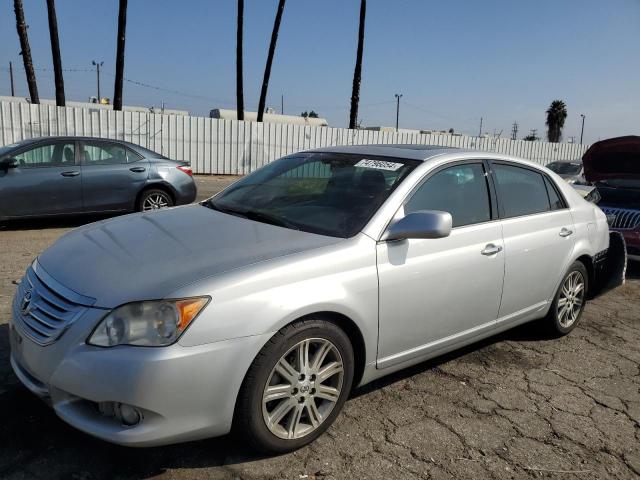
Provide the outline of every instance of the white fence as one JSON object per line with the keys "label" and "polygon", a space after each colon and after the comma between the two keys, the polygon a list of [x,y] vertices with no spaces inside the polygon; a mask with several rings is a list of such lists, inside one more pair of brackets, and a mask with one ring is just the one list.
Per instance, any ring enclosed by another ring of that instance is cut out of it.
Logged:
{"label": "white fence", "polygon": [[337,128],[258,123],[138,112],[119,112],[85,108],[61,107],[0,102],[0,147],[28,138],[60,135],[89,136],[125,140],[161,153],[173,159],[190,161],[194,172],[206,174],[245,174],[279,157],[302,150],[326,146],[360,144],[429,144],[492,151],[527,158],[542,164],[557,160],[571,160],[581,157],[588,145],[561,143],[530,142],[518,140],[483,138],[434,134],[395,133]]}

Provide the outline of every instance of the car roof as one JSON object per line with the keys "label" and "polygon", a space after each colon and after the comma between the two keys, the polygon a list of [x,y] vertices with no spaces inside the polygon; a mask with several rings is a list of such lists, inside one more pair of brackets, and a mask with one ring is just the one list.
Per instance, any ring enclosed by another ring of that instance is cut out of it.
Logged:
{"label": "car roof", "polygon": [[100,137],[80,136],[76,136],[64,135],[62,136],[47,136],[24,139],[13,143],[19,145],[26,145],[43,141],[58,141],[62,140],[89,141],[105,141],[125,144],[131,146],[135,147],[139,146],[128,141],[118,139],[104,138]]}
{"label": "car roof", "polygon": [[449,153],[473,152],[474,150],[434,145],[408,144],[370,144],[368,145],[354,145],[332,146],[308,150],[305,152],[316,152],[339,153],[373,155],[425,161],[436,156]]}

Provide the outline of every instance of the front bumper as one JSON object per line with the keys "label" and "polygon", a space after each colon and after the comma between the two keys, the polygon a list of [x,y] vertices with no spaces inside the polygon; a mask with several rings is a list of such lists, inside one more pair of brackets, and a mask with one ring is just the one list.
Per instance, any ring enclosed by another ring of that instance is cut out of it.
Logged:
{"label": "front bumper", "polygon": [[[268,338],[269,334],[241,338],[192,347],[183,347],[178,344],[157,348],[123,346],[111,348],[93,347],[85,343],[86,329],[79,329],[80,321],[71,326],[57,342],[47,346],[40,346],[24,335],[12,319],[10,326],[11,364],[17,376],[26,387],[49,403],[60,418],[82,431],[110,442],[130,446],[154,446],[222,435],[230,431],[237,394],[245,374],[253,360]],[[116,402],[132,406],[141,414],[142,420],[134,426],[128,426],[113,417],[103,415],[97,406],[103,402]]]}

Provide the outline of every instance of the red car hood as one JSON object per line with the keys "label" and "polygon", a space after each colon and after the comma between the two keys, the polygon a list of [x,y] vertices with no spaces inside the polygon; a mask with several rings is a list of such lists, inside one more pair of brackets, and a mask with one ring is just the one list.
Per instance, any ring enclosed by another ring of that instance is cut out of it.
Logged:
{"label": "red car hood", "polygon": [[589,182],[597,182],[605,180],[618,179],[629,179],[640,180],[640,136],[625,136],[605,140],[594,143],[585,153],[582,158],[584,167],[585,179]]}

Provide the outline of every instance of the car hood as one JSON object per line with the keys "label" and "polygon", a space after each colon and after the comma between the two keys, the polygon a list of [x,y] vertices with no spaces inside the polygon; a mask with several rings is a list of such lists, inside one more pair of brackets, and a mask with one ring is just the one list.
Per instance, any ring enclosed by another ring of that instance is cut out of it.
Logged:
{"label": "car hood", "polygon": [[344,239],[318,235],[275,226],[222,213],[200,205],[187,206],[147,213],[133,214],[88,225],[69,232],[38,257],[39,267],[64,286],[82,295],[96,299],[95,306],[109,308],[133,301],[164,298],[180,287],[198,280],[255,263],[336,243]]}
{"label": "car hood", "polygon": [[625,136],[605,140],[594,143],[585,153],[582,158],[584,167],[585,177],[588,182],[599,182],[605,180],[618,180],[623,179],[636,180],[640,180],[640,136]]}
{"label": "car hood", "polygon": [[595,184],[602,198],[601,205],[632,209],[640,208],[640,136],[625,136],[604,140],[593,144],[583,156],[583,161],[586,180]]}

